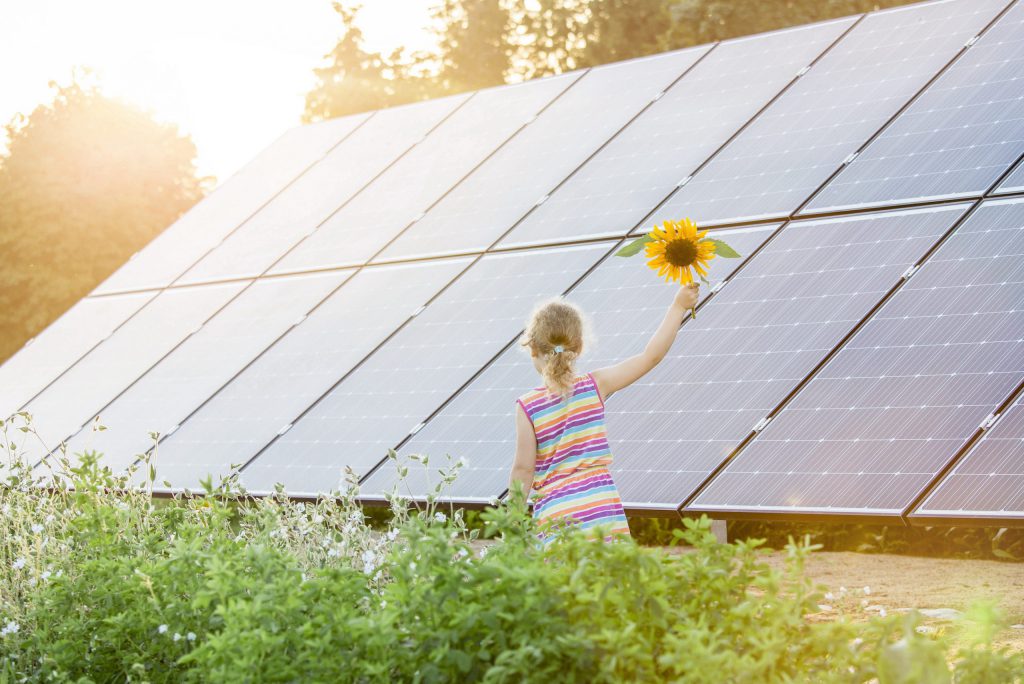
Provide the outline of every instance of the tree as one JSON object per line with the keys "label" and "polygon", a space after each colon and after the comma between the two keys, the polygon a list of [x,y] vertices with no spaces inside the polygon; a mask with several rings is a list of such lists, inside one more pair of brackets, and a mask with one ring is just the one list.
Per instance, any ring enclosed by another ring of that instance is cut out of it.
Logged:
{"label": "tree", "polygon": [[29,116],[19,115],[6,126],[10,149],[0,160],[0,251],[5,261],[0,273],[0,360],[5,359],[105,278],[203,196],[205,182],[196,176],[194,143],[174,126],[156,122],[149,114],[123,102],[102,95],[95,83],[84,82],[88,72],[74,73],[70,85],[49,84],[54,91],[52,102],[38,106]]}
{"label": "tree", "polygon": [[509,9],[499,0],[446,0],[432,10],[438,46],[436,58],[439,67],[432,79],[436,84],[434,89],[446,93],[455,93],[499,85],[505,82],[514,47],[511,40],[513,28]]}
{"label": "tree", "polygon": [[428,89],[426,81],[421,73],[421,58],[407,56],[403,47],[399,46],[388,56],[365,50],[362,30],[356,25],[359,6],[348,6],[336,1],[332,6],[341,19],[344,32],[337,45],[325,57],[327,64],[314,70],[317,85],[306,95],[306,105],[302,118],[304,123],[377,109],[427,98],[433,95]]}

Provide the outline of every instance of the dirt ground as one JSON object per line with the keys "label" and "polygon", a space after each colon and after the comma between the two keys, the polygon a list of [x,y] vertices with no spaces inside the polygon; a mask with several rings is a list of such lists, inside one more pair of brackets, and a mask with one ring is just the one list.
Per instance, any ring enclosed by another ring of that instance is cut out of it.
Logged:
{"label": "dirt ground", "polygon": [[[846,613],[859,619],[867,619],[883,610],[890,614],[910,609],[966,611],[974,600],[993,599],[1004,612],[1012,627],[1003,630],[997,637],[998,644],[1024,651],[1024,564],[979,560],[965,560],[848,552],[814,552],[805,567],[813,582],[824,585],[833,596],[823,602],[829,609],[822,610],[814,619],[830,619],[842,608]],[[924,625],[938,629],[956,630],[961,621],[952,612],[938,617],[925,618]],[[784,552],[766,552],[766,561],[780,567],[784,564]]]}

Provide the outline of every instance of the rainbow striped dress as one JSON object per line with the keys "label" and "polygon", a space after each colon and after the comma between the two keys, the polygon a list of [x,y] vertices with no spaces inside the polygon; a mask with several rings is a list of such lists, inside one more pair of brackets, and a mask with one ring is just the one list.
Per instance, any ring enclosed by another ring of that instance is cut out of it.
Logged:
{"label": "rainbow striped dress", "polygon": [[[603,524],[609,533],[603,538],[609,542],[617,535],[630,535],[629,529],[619,494],[609,470],[612,458],[606,434],[604,401],[591,372],[575,377],[572,394],[566,399],[542,387],[533,389],[517,399],[532,423],[537,437],[537,454],[531,498],[533,502],[533,515],[539,524],[554,518],[556,527],[562,525],[577,525],[586,530]],[[546,545],[556,536],[541,533],[538,538]]]}

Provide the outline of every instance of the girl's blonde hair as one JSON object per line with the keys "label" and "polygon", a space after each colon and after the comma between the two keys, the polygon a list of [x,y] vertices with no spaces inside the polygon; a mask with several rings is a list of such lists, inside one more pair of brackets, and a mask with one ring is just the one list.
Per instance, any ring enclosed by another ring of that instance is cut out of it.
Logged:
{"label": "girl's blonde hair", "polygon": [[521,345],[533,355],[541,357],[542,361],[541,375],[548,390],[565,398],[571,393],[576,373],[575,362],[582,353],[585,346],[589,347],[592,340],[591,329],[588,318],[578,306],[559,297],[540,301],[535,307],[526,325]]}

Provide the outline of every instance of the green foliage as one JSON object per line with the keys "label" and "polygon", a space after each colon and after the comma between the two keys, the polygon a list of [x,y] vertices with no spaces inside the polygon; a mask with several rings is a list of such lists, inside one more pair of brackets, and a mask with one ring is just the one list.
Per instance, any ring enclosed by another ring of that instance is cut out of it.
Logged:
{"label": "green foliage", "polygon": [[90,452],[45,491],[24,465],[16,462],[0,492],[0,507],[16,541],[0,542],[0,681],[286,682],[303,681],[360,682],[868,682],[1024,682],[1024,657],[991,646],[1004,619],[993,606],[981,604],[966,618],[974,627],[967,642],[954,652],[943,634],[920,633],[915,613],[857,623],[841,616],[829,623],[810,619],[822,597],[803,572],[804,560],[817,548],[807,539],[788,542],[785,569],[774,569],[761,559],[761,540],[718,544],[706,519],[688,519],[671,532],[679,552],[640,547],[633,539],[601,544],[602,529],[588,534],[569,528],[552,544],[541,546],[521,494],[476,514],[484,540],[467,527],[460,511],[443,512],[434,500],[421,508],[393,495],[390,520],[373,524],[355,503],[356,484],[313,503],[292,502],[279,495],[253,500],[229,477],[196,497],[156,502],[127,475],[114,475]]}
{"label": "green foliage", "polygon": [[19,116],[6,126],[9,143],[7,155],[0,157],[0,252],[7,257],[0,273],[0,362],[104,279],[202,196],[204,183],[196,177],[194,144],[173,126],[156,122],[149,114],[103,94],[81,74],[75,74],[69,86],[52,83],[53,99],[25,116]]}

